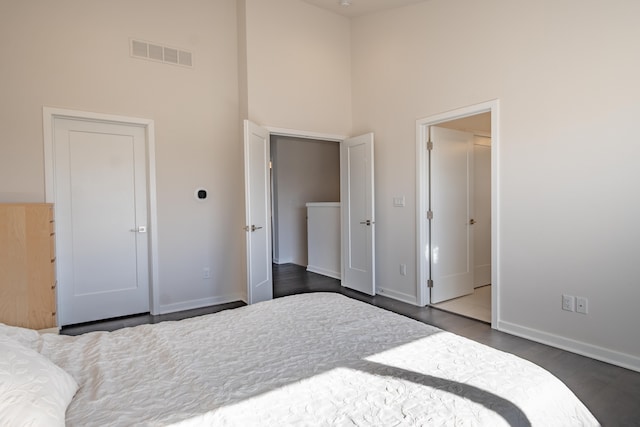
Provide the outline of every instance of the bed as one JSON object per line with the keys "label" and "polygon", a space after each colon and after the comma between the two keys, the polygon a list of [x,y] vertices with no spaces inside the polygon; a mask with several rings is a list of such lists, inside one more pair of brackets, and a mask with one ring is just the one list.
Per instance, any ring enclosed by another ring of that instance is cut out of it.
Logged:
{"label": "bed", "polygon": [[[46,334],[4,325],[0,326],[0,425],[17,425],[23,418],[33,418],[36,425],[107,426],[111,425],[180,426],[210,425],[233,426],[333,425],[344,426],[394,426],[427,425],[484,426],[596,426],[599,422],[560,380],[536,365],[515,356],[382,309],[331,292],[296,295],[186,320],[145,325],[109,332],[95,332],[75,337]],[[36,397],[29,394],[37,383]],[[29,395],[26,403],[21,393]],[[19,383],[26,374],[29,380]]]}

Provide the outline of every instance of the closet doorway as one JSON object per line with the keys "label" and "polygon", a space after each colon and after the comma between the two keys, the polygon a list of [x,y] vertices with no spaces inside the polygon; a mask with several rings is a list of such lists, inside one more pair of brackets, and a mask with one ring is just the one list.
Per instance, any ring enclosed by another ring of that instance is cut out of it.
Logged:
{"label": "closet doorway", "polygon": [[342,273],[341,285],[375,296],[375,263],[374,166],[373,158],[374,148],[374,134],[370,133],[349,138],[328,136],[288,130],[268,130],[245,119],[244,126],[245,194],[245,216],[247,279],[247,303],[252,304],[273,298],[272,267],[272,207],[271,174],[272,166],[270,156],[271,135],[290,136],[339,142],[340,158],[340,174],[341,216],[340,220]]}
{"label": "closet doorway", "polygon": [[[271,211],[273,264],[294,264],[307,267],[308,263],[307,219],[307,203],[322,202],[340,202],[340,142],[275,135],[271,135],[271,180],[272,206]],[[339,235],[339,228],[334,231]]]}

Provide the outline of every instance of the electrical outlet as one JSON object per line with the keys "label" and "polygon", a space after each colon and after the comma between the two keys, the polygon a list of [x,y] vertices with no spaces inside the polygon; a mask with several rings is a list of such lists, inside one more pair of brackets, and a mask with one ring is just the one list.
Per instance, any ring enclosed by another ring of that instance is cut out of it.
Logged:
{"label": "electrical outlet", "polygon": [[584,314],[588,314],[588,299],[585,297],[576,297],[576,312]]}
{"label": "electrical outlet", "polygon": [[202,279],[209,279],[211,277],[210,274],[210,268],[206,267],[202,269]]}
{"label": "electrical outlet", "polygon": [[562,295],[562,309],[568,311],[574,312],[575,310],[575,297],[570,295]]}

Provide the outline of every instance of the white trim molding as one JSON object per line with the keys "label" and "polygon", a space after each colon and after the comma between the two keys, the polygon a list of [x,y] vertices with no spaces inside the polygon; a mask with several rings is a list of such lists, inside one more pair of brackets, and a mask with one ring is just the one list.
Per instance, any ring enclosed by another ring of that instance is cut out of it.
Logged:
{"label": "white trim molding", "polygon": [[149,221],[150,293],[150,314],[157,314],[160,307],[159,298],[159,278],[157,201],[155,147],[155,134],[154,121],[149,119],[123,116],[43,106],[43,113],[44,168],[45,172],[45,201],[53,204],[55,200],[54,163],[53,146],[54,138],[53,133],[55,119],[64,118],[96,122],[111,123],[140,126],[145,128],[147,156],[148,209]]}
{"label": "white trim molding", "polygon": [[245,293],[234,293],[228,295],[206,298],[192,300],[175,303],[159,306],[157,312],[153,314],[164,314],[206,307],[240,301],[247,302]]}
{"label": "white trim molding", "polygon": [[333,134],[329,134],[306,131],[297,130],[265,126],[261,126],[265,129],[270,133],[270,135],[291,137],[305,139],[312,139],[326,141],[341,142],[347,138],[346,136]]}
{"label": "white trim molding", "polygon": [[376,295],[386,296],[387,297],[413,305],[419,305],[416,296],[409,294],[404,293],[382,287],[376,287]]}
{"label": "white trim molding", "polygon": [[619,352],[605,348],[553,334],[504,321],[498,321],[498,330],[507,333],[564,350],[608,363],[635,371],[640,372],[640,357],[629,354]]}

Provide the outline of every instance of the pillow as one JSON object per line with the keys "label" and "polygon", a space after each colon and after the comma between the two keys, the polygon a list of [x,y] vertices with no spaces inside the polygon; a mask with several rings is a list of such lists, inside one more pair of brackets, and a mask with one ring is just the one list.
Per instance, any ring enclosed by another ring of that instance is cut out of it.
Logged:
{"label": "pillow", "polygon": [[0,336],[0,426],[64,426],[66,409],[78,388],[78,386],[73,377],[41,354],[28,348],[6,336]]}
{"label": "pillow", "polygon": [[0,323],[0,339],[8,338],[38,352],[39,344],[41,339],[40,335],[36,330],[13,326],[11,326]]}

